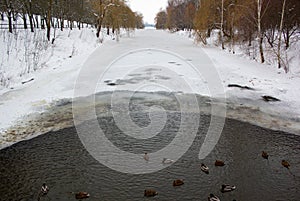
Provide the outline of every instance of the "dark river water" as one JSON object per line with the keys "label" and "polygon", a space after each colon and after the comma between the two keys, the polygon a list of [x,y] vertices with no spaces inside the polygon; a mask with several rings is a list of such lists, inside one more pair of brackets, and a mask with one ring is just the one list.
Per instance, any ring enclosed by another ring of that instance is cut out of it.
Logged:
{"label": "dark river water", "polygon": [[[75,200],[74,192],[83,191],[89,192],[91,196],[88,200],[118,201],[131,200],[181,200],[207,200],[207,196],[211,193],[215,194],[223,201],[231,201],[235,199],[239,201],[300,201],[300,136],[282,132],[269,130],[235,120],[227,119],[220,140],[212,152],[203,160],[198,159],[199,149],[208,128],[210,117],[206,115],[201,115],[201,120],[197,135],[192,145],[180,159],[170,166],[157,172],[137,175],[121,173],[102,165],[89,154],[81,143],[74,127],[44,134],[30,140],[20,142],[0,151],[0,200],[6,201],[11,200],[36,200],[42,183],[46,182],[50,189],[49,194],[41,200]],[[180,113],[176,112],[169,112],[167,116],[168,121],[162,131],[151,142],[146,143],[142,140],[134,140],[122,134],[111,117],[99,117],[98,121],[109,140],[126,151],[142,154],[145,150],[150,153],[158,150],[167,145],[173,138],[179,127]],[[144,113],[135,112],[132,117],[137,124],[147,124],[148,118]],[[235,185],[237,190],[227,193],[220,193],[220,186],[225,183]],[[143,193],[146,188],[154,189],[159,192],[156,197],[148,198],[144,197]],[[173,179],[184,178],[185,184],[178,187],[172,187]],[[200,165],[203,161],[209,167],[210,173],[206,174],[200,170]],[[214,163],[216,159],[224,160],[226,165],[222,167],[215,167]],[[263,149],[270,154],[269,160],[263,159],[260,154]],[[289,161],[291,165],[290,169],[284,168],[281,164],[282,159]],[[200,115],[191,113],[190,115]]]}

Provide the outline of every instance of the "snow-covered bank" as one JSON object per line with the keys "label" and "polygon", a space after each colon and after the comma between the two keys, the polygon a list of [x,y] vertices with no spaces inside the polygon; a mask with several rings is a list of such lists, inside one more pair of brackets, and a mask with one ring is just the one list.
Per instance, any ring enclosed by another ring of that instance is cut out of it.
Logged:
{"label": "snow-covered bank", "polygon": [[[265,60],[264,64],[272,66],[271,68],[279,73],[283,73],[285,72],[284,68],[286,67],[288,71],[288,74],[293,75],[300,75],[300,70],[299,66],[300,60],[300,53],[299,55],[300,47],[300,33],[296,33],[298,34],[294,34],[290,41],[290,46],[288,49],[282,48],[281,53],[282,65],[280,69],[278,69],[277,50],[277,43],[275,46],[271,47],[269,43],[265,39],[263,44]],[[228,54],[233,56],[245,58],[251,61],[251,62],[255,61],[260,64],[260,54],[258,50],[258,45],[254,40],[249,47],[249,43],[242,40],[238,40],[233,45],[232,41],[225,41],[225,48],[222,52],[227,52]],[[219,30],[214,30],[211,32],[211,36],[206,39],[207,44],[203,45],[201,42],[196,39],[197,37],[195,31],[181,31],[183,30],[174,33],[176,34],[194,41],[198,44],[203,46],[205,49],[210,48],[214,48],[221,49],[221,45],[220,36]],[[286,46],[282,42],[282,47]]]}
{"label": "snow-covered bank", "polygon": [[80,30],[76,29],[62,31],[56,30],[54,43],[48,42],[45,35],[46,30],[36,29],[34,33],[32,33],[28,30],[17,30],[12,34],[5,30],[0,31],[1,38],[0,45],[0,52],[2,56],[0,62],[1,66],[0,71],[0,88],[2,92],[6,88],[18,88],[22,87],[22,83],[25,83],[36,76],[42,70],[43,72],[53,68],[59,70],[68,65],[69,59],[76,63],[76,59],[84,54],[88,54],[96,48],[96,40],[94,34],[94,30],[91,28],[85,28]]}
{"label": "snow-covered bank", "polygon": [[[17,29],[13,34],[4,29],[0,31],[1,38],[0,43],[0,52],[1,56],[0,61],[0,101],[1,113],[5,115],[5,119],[3,115],[0,122],[0,131],[12,125],[15,120],[33,111],[39,110],[43,110],[46,105],[54,100],[73,96],[73,82],[86,59],[97,47],[101,46],[100,40],[105,43],[116,39],[113,35],[107,36],[104,28],[101,34],[101,39],[95,38],[95,29],[90,27],[86,27],[81,29],[74,28],[73,30],[67,29],[63,31],[58,30],[52,31],[51,38],[55,38],[54,43],[48,42],[45,36],[46,30],[37,29],[32,33],[28,30],[21,30]],[[123,38],[128,34],[122,29]]]}
{"label": "snow-covered bank", "polygon": [[[41,52],[37,52],[39,59],[36,69],[26,73],[21,72],[26,64],[25,59],[31,60],[32,54],[36,51],[34,46],[29,45],[28,49],[23,45],[31,42],[38,43],[35,41],[27,41],[33,34],[26,31],[18,32],[19,38],[18,40],[9,39],[17,44],[9,44],[12,46],[11,55],[4,53],[6,45],[1,45],[2,62],[1,67],[1,72],[4,77],[3,79],[9,81],[7,88],[2,85],[0,101],[1,113],[6,115],[1,118],[0,128],[2,129],[11,126],[13,121],[33,111],[39,110],[43,110],[49,102],[64,97],[72,97],[72,90],[64,90],[62,89],[72,88],[70,81],[76,74],[89,54],[98,46],[92,29],[83,29],[70,31],[66,30],[62,32],[58,31],[56,34],[56,39],[54,45],[41,40],[40,43],[45,43],[45,50]],[[45,31],[37,30],[41,36],[45,34]],[[6,30],[1,33],[14,36],[12,34],[4,33]],[[26,51],[31,52],[28,57]],[[43,38],[36,38],[36,39],[43,40]],[[6,40],[0,42],[7,42]]]}
{"label": "snow-covered bank", "polygon": [[[135,37],[124,38],[118,43],[114,41],[107,41],[95,50],[96,42],[94,36],[88,37],[89,33],[81,35],[87,38],[83,45],[78,45],[77,54],[69,58],[70,51],[66,51],[65,58],[58,54],[54,54],[53,58],[46,63],[50,66],[36,73],[33,81],[19,86],[2,93],[0,100],[0,112],[6,116],[1,116],[0,128],[2,132],[0,145],[10,144],[20,140],[30,138],[32,132],[25,128],[22,137],[5,135],[4,131],[10,126],[16,124],[17,120],[26,119],[19,124],[27,124],[26,115],[30,113],[38,112],[34,117],[40,120],[43,114],[38,114],[51,106],[51,102],[66,98],[72,98],[74,94],[74,87],[80,77],[88,78],[79,87],[83,87],[85,94],[75,94],[75,96],[88,95],[93,93],[118,90],[131,91],[161,91],[190,94],[197,94],[218,98],[226,95],[229,117],[251,122],[265,127],[298,133],[300,114],[299,90],[300,76],[281,73],[267,65],[262,65],[246,59],[223,52],[216,48],[204,48],[204,50],[189,40],[174,34],[170,34],[163,31],[149,30],[136,31]],[[280,102],[266,102],[262,100],[262,95],[269,95],[280,99]],[[228,84],[237,84],[252,87],[254,90],[248,90],[228,87]],[[210,86],[213,81],[220,83],[219,94],[214,92],[214,85]],[[61,36],[61,43],[76,44]],[[55,123],[61,116],[56,114],[52,116]],[[61,127],[72,125],[62,123]],[[38,130],[38,134],[48,130]],[[95,79],[96,83],[90,83]],[[80,33],[75,39],[79,38]],[[212,73],[215,69],[216,73]]]}

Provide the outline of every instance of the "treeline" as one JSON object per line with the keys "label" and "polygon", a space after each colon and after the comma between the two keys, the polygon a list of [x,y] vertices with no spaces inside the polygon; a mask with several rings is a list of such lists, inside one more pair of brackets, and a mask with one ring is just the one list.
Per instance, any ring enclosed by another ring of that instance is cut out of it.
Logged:
{"label": "treeline", "polygon": [[30,28],[33,33],[35,28],[47,29],[47,37],[50,41],[50,29],[55,27],[63,30],[67,25],[71,30],[74,26],[75,21],[79,30],[84,24],[89,24],[94,26],[97,28],[97,32],[96,36],[99,37],[99,32],[103,26],[107,27],[108,33],[109,33],[110,28],[113,32],[122,28],[130,29],[139,28],[143,28],[143,16],[138,13],[134,13],[125,2],[125,0],[0,0],[0,9],[1,19],[4,20],[4,14],[8,19],[8,28],[9,32],[13,33],[13,23],[17,18],[22,17],[24,29]]}
{"label": "treeline", "polygon": [[[276,49],[276,53],[279,61],[280,59],[281,42],[287,50],[290,46],[292,37],[299,33],[300,19],[300,0],[169,0],[166,9],[158,12],[156,16],[156,29],[185,30],[189,30],[193,29],[197,35],[197,39],[205,44],[207,43],[207,39],[211,34],[213,30],[219,30],[220,36],[220,44],[224,50],[226,44],[233,46],[236,41],[242,41],[247,42],[250,47],[254,41],[258,41],[259,46],[260,59],[262,63],[265,61],[263,46],[264,40],[272,48]],[[280,60],[277,65],[280,67]]]}

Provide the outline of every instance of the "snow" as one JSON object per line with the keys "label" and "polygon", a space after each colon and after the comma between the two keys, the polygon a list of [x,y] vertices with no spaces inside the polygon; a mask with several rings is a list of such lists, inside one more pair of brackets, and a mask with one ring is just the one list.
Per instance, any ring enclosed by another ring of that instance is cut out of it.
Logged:
{"label": "snow", "polygon": [[[13,120],[26,114],[34,107],[41,106],[48,102],[63,97],[72,97],[72,90],[67,89],[72,87],[72,85],[68,85],[77,72],[85,57],[96,48],[96,41],[92,29],[84,29],[70,32],[66,31],[57,33],[57,37],[54,45],[51,45],[46,52],[40,56],[43,58],[41,62],[43,66],[39,68],[34,72],[20,76],[15,76],[21,74],[20,69],[22,70],[22,61],[20,64],[13,61],[15,59],[9,59],[4,65],[0,66],[4,73],[10,74],[12,78],[10,79],[9,88],[5,88],[1,90],[1,106],[1,113],[5,114],[5,118],[1,118],[0,128],[4,128],[10,126]],[[33,81],[23,84],[20,82],[32,79],[33,77]],[[27,35],[27,33],[19,31],[19,35]],[[21,49],[23,47],[17,47]],[[14,53],[17,51],[11,51]]]}
{"label": "snow", "polygon": [[[135,31],[134,36],[127,37],[125,33],[119,42],[105,39],[103,45],[97,41],[93,29],[89,28],[78,30],[58,32],[54,45],[48,44],[50,46],[44,52],[40,64],[36,70],[19,78],[17,70],[9,70],[8,66],[19,67],[19,64],[12,61],[4,63],[7,56],[4,52],[4,45],[0,43],[2,59],[1,69],[5,69],[5,73],[9,73],[12,81],[4,88],[0,89],[0,110],[1,114],[0,129],[0,148],[23,139],[18,139],[9,143],[3,133],[12,126],[18,124],[30,114],[35,113],[41,113],[51,106],[53,102],[62,99],[86,96],[99,92],[119,90],[130,91],[161,91],[199,94],[216,98],[221,98],[226,96],[228,107],[227,113],[228,117],[235,118],[271,128],[289,131],[299,134],[300,104],[299,98],[300,94],[300,76],[296,74],[286,74],[270,65],[264,65],[237,55],[233,55],[214,47],[202,48],[184,35],[172,34],[167,32],[148,29]],[[237,84],[252,87],[256,90],[242,90],[238,88],[228,88],[227,84]],[[264,102],[260,96],[269,95],[280,99],[280,102]],[[244,113],[255,110],[266,116],[261,117],[261,122],[256,122],[258,117],[253,114]],[[269,124],[277,120],[285,122],[275,126]],[[26,31],[19,31],[19,36],[27,35]],[[31,78],[35,79],[25,84],[20,83]],[[13,55],[20,60],[20,55]],[[113,82],[117,85],[107,85]],[[18,62],[23,65],[24,60]]]}

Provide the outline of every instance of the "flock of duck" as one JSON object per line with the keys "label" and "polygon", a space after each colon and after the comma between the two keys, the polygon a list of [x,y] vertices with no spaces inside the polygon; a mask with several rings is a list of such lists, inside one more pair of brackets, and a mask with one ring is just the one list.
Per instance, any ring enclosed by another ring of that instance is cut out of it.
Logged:
{"label": "flock of duck", "polygon": [[[236,186],[233,185],[223,184],[221,187],[220,191],[223,193],[230,192],[236,189]],[[158,193],[156,190],[152,189],[145,189],[144,192],[144,196],[147,197],[152,197],[158,195]],[[82,199],[89,198],[90,196],[90,194],[86,192],[77,192],[79,193],[75,193],[75,198],[78,199]],[[208,197],[208,201],[220,201],[220,198],[219,198],[215,195],[211,193],[210,193]],[[180,186],[184,184],[184,181],[181,179],[177,179],[173,181],[173,186]],[[200,166],[200,168],[204,173],[209,174],[209,167],[202,163]],[[288,161],[284,160],[283,159],[281,163],[284,167],[289,169],[290,165]],[[174,162],[174,161],[170,159],[164,158],[162,162],[164,164],[170,164]],[[216,160],[215,162],[215,166],[224,166],[225,164],[224,162],[220,160]],[[263,150],[261,155],[264,159],[268,159],[269,157],[268,153],[264,151]],[[143,157],[146,161],[149,161],[149,156],[146,152]],[[237,200],[232,200],[235,201]]]}
{"label": "flock of duck", "polygon": [[[222,184],[221,187],[220,191],[223,193],[230,192],[236,189],[236,186],[227,184]],[[156,190],[152,189],[145,189],[144,192],[144,196],[148,197],[152,197],[158,195],[158,193]],[[219,198],[215,195],[211,193],[210,193],[208,197],[208,201],[220,201],[220,198]],[[173,181],[173,186],[180,186],[184,184],[184,181],[181,179],[177,179]],[[204,173],[209,174],[209,166],[208,168],[205,164],[201,163],[200,168]],[[282,160],[281,163],[285,168],[289,169],[290,165],[288,161],[284,160]],[[225,164],[224,162],[220,160],[216,160],[215,162],[215,166],[224,166]],[[162,162],[164,164],[169,164],[174,162],[174,161],[170,159],[164,158]],[[264,159],[268,159],[269,157],[268,153],[264,151],[262,151],[261,155]],[[147,153],[145,153],[144,158],[147,162],[149,159],[149,157]],[[235,201],[237,200],[232,200]]]}

